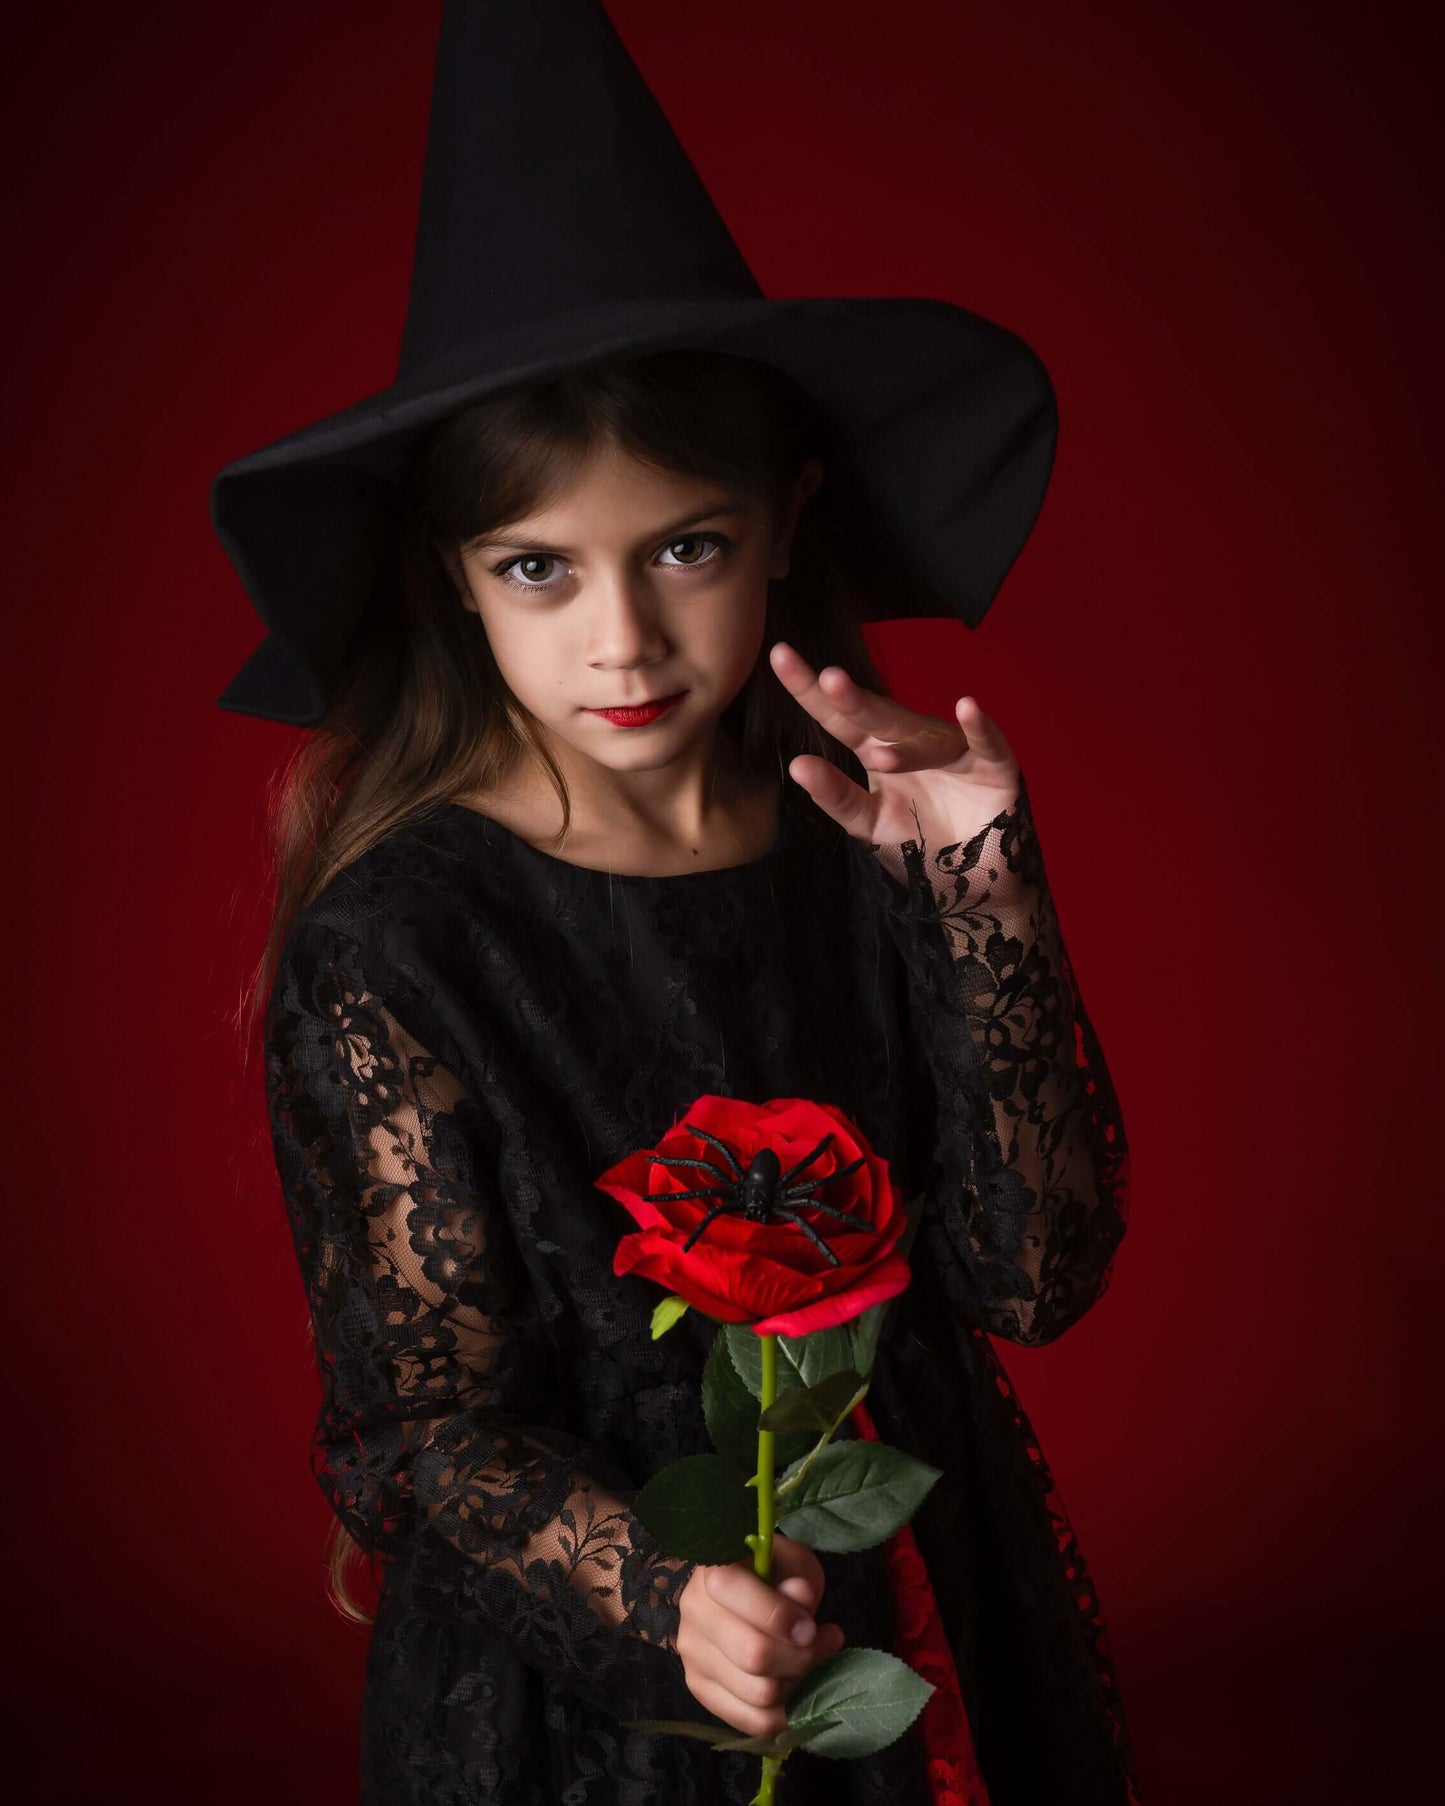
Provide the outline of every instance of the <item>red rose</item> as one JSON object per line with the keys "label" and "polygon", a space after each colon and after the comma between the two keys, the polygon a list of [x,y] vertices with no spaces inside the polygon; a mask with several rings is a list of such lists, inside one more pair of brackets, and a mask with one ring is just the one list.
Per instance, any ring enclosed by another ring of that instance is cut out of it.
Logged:
{"label": "red rose", "polygon": [[[617,1275],[633,1272],[660,1283],[715,1320],[752,1324],[757,1333],[799,1336],[846,1321],[906,1288],[910,1275],[907,1260],[893,1251],[907,1226],[907,1212],[886,1167],[848,1116],[832,1106],[794,1097],[760,1104],[703,1094],[664,1135],[656,1148],[632,1152],[595,1181],[599,1188],[618,1200],[641,1227],[620,1240],[613,1263]],[[743,1179],[759,1154],[776,1157],[774,1202],[791,1210],[793,1221],[772,1210],[765,1221],[742,1214]],[[831,1174],[841,1176],[804,1192],[798,1188]],[[738,1206],[718,1213],[701,1228],[710,1211],[720,1203]],[[799,1223],[806,1223],[834,1257],[824,1251]],[[698,1129],[725,1145],[732,1157],[705,1139]],[[782,1176],[799,1167],[785,1188]]]}

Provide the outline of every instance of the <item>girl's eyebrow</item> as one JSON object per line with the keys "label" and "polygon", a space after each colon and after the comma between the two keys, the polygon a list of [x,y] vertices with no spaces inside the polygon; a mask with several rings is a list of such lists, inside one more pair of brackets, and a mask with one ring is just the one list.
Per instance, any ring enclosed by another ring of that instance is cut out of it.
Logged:
{"label": "girl's eyebrow", "polygon": [[[509,535],[505,529],[498,530],[468,542],[467,551],[478,552],[501,548],[524,548],[530,552],[568,560],[575,555],[571,549],[543,544],[533,540]],[[720,517],[747,513],[746,503],[738,501],[725,501],[720,504],[692,514],[644,536],[639,544],[644,545],[676,535],[685,529]]]}

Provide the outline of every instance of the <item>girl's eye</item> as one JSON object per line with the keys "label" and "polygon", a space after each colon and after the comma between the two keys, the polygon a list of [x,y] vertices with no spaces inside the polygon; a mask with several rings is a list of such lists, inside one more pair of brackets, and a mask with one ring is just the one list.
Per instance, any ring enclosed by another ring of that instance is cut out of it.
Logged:
{"label": "girl's eye", "polygon": [[555,562],[549,555],[533,554],[510,559],[494,567],[494,575],[518,588],[543,589],[553,586],[541,581],[532,581],[532,570],[526,570],[526,581],[520,581],[510,574],[514,568],[520,571],[524,568],[551,564]]}
{"label": "girl's eye", "polygon": [[[673,541],[664,549],[669,552],[679,546],[699,546],[710,542],[721,550],[725,549],[727,543],[721,536],[714,534],[688,535]],[[682,565],[691,566],[715,561],[709,558],[682,559]]]}
{"label": "girl's eye", "polygon": [[[555,582],[547,581],[536,576],[536,567],[555,565],[558,561],[549,554],[525,554],[507,560],[493,568],[493,574],[513,587],[534,592],[545,592],[557,586]],[[670,554],[680,547],[700,547],[711,543],[716,549],[712,556],[685,558],[663,568],[689,569],[711,564],[729,549],[730,543],[723,535],[708,533],[683,536],[670,542],[663,550]]]}

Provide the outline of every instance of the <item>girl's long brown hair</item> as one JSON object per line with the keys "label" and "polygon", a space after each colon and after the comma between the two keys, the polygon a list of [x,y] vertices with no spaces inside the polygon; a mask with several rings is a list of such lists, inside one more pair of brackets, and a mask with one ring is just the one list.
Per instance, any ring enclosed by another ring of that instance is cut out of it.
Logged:
{"label": "girl's long brown hair", "polygon": [[[794,701],[770,669],[768,647],[782,637],[816,668],[836,663],[869,688],[883,687],[860,630],[864,596],[911,580],[880,555],[842,472],[830,465],[827,429],[800,390],[770,368],[730,355],[684,349],[594,366],[475,403],[441,423],[420,447],[401,506],[395,572],[374,600],[351,657],[334,681],[329,710],[271,782],[267,811],[274,901],[267,940],[238,1014],[244,1040],[259,1045],[278,958],[294,920],[335,875],[393,829],[463,795],[481,799],[522,761],[537,761],[559,796],[565,835],[571,806],[562,775],[498,670],[479,617],[463,608],[444,559],[473,539],[535,512],[562,491],[593,449],[611,442],[660,470],[723,483],[775,510],[787,496],[808,454],[824,459],[824,485],[799,513],[787,576],[771,581],[765,635],[754,671],[719,721],[752,773],[775,771],[785,785],[788,761],[805,751],[825,757],[865,784],[862,766]],[[365,1551],[334,1518],[326,1548],[330,1598],[341,1614],[360,1625],[374,1622],[350,1592],[348,1569]]]}

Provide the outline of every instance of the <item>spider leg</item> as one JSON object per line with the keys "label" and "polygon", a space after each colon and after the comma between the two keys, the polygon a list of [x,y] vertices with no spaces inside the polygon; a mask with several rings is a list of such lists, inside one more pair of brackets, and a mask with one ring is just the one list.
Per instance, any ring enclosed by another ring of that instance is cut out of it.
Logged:
{"label": "spider leg", "polygon": [[724,1154],[733,1168],[733,1177],[741,1180],[745,1175],[734,1151],[718,1138],[685,1120],[682,1126],[689,1129],[701,1139]]}
{"label": "spider leg", "polygon": [[838,1220],[847,1222],[852,1226],[862,1232],[873,1233],[877,1226],[838,1208],[811,1197],[798,1197],[796,1188],[789,1191],[783,1202],[794,1207],[801,1205],[820,1211]]}
{"label": "spider leg", "polygon": [[716,1216],[740,1208],[735,1200],[729,1200],[714,1206],[706,1213],[701,1221],[683,1245],[683,1252],[689,1251],[697,1239]]}
{"label": "spider leg", "polygon": [[695,1166],[703,1168],[728,1184],[735,1182],[736,1175],[731,1175],[723,1171],[715,1162],[699,1157],[665,1156],[656,1156],[653,1163],[669,1166]]}
{"label": "spider leg", "polygon": [[841,1265],[841,1261],[834,1251],[824,1242],[813,1227],[793,1214],[790,1206],[786,1204],[779,1204],[774,1206],[775,1213],[794,1225],[810,1238],[819,1249],[835,1267]]}
{"label": "spider leg", "polygon": [[862,1156],[831,1173],[800,1182],[788,1189],[794,1192],[803,1192],[817,1189],[824,1185],[853,1172],[866,1164],[866,1158]]}
{"label": "spider leg", "polygon": [[780,1175],[779,1186],[785,1186],[799,1172],[808,1166],[824,1149],[833,1138],[832,1132],[828,1132],[809,1154],[785,1172]]}
{"label": "spider leg", "polygon": [[724,1190],[714,1186],[693,1191],[678,1193],[669,1191],[661,1192],[646,1192],[640,1195],[650,1200],[663,1198],[676,1199],[693,1199],[707,1197],[720,1197],[731,1196],[731,1188]]}

